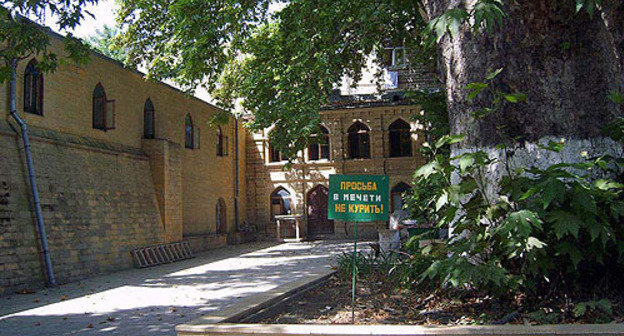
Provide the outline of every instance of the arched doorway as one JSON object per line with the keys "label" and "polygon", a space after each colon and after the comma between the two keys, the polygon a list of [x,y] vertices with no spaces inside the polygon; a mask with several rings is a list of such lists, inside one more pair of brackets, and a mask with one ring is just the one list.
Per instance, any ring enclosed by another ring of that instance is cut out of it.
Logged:
{"label": "arched doorway", "polygon": [[225,234],[227,230],[226,231],[227,223],[226,210],[226,206],[225,202],[223,198],[219,198],[216,207],[216,234]]}
{"label": "arched doorway", "polygon": [[334,225],[333,220],[329,220],[327,217],[328,193],[328,189],[322,185],[318,185],[307,193],[307,203],[308,225],[308,235],[333,234],[334,232]]}

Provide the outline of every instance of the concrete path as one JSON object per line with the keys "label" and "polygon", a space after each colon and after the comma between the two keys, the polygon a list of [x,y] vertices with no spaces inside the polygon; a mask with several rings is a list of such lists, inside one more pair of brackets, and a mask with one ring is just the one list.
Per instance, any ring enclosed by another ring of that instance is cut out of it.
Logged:
{"label": "concrete path", "polygon": [[239,303],[243,303],[251,297],[290,283],[327,272],[331,257],[351,249],[351,244],[344,242],[314,242],[283,244],[256,243],[205,252],[194,259],[146,269],[133,269],[39,291],[33,294],[18,294],[0,297],[0,336],[61,335],[114,335],[137,336],[175,335],[174,330],[175,325],[188,322],[201,316],[213,314]]}

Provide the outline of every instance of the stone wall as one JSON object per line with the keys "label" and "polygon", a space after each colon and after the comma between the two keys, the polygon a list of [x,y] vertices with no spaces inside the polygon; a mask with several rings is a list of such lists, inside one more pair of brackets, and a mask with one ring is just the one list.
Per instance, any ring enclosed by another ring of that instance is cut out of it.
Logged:
{"label": "stone wall", "polygon": [[[131,267],[132,262],[129,250],[139,247],[164,241],[164,230],[159,214],[147,156],[135,149],[103,143],[93,139],[73,136],[32,128],[31,144],[46,230],[50,246],[51,259],[58,283],[65,283],[98,274]],[[0,246],[0,294],[18,289],[40,287],[44,282],[45,269],[41,261],[39,242],[29,186],[21,138],[4,121],[0,121]]]}
{"label": "stone wall", "polygon": [[[17,73],[17,111],[33,131],[33,150],[44,214],[52,248],[52,261],[60,283],[131,266],[128,250],[159,243],[191,239],[196,252],[224,246],[228,237],[213,237],[216,225],[216,203],[222,197],[226,205],[227,228],[225,234],[237,236],[234,212],[235,184],[235,122],[231,117],[229,123],[220,126],[227,140],[227,156],[218,156],[216,152],[217,126],[209,123],[218,108],[157,81],[145,80],[142,74],[93,51],[89,64],[81,67],[63,63],[55,72],[43,74],[43,114],[25,113],[23,106],[23,83],[25,66],[31,59],[20,61]],[[19,132],[7,124],[13,122],[8,110],[8,84],[0,83],[0,283],[0,293],[17,288],[41,285],[43,281],[34,217],[29,200],[29,184],[23,164],[24,156]],[[93,127],[92,103],[94,87],[99,84],[104,88],[107,100],[114,101],[115,128],[104,131]],[[197,148],[184,148],[185,118],[189,114],[199,135]],[[154,113],[154,139],[144,139],[144,107],[148,99],[152,102]],[[64,55],[62,37],[51,33],[50,50]],[[241,222],[245,221],[245,198],[239,205]],[[245,170],[245,154],[241,153],[239,165],[243,177]],[[240,187],[244,196],[244,180]]]}

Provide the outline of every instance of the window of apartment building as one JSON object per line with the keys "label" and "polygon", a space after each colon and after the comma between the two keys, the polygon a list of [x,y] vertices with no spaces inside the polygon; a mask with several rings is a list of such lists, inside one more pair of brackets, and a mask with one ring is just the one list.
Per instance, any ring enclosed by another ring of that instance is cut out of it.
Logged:
{"label": "window of apartment building", "polygon": [[145,103],[144,108],[144,138],[151,139],[155,138],[155,122],[154,107],[152,101],[148,98]]}
{"label": "window of apartment building", "polygon": [[217,131],[217,135],[216,150],[217,156],[227,156],[228,154],[228,146],[229,144],[228,137],[223,134],[222,128],[218,125]]}
{"label": "window of apartment building", "polygon": [[185,143],[185,148],[192,149],[199,149],[200,138],[199,127],[195,126],[191,117],[188,113],[185,118],[185,129],[184,127],[185,135],[184,141]]}
{"label": "window of apartment building", "polygon": [[98,83],[95,88],[92,95],[92,105],[93,127],[94,129],[98,129],[106,131],[115,128],[115,109],[114,100],[108,100],[104,89],[100,82]]}
{"label": "window of apartment building", "polygon": [[348,140],[349,158],[353,159],[370,158],[370,134],[369,136],[370,129],[364,124],[360,122],[356,122],[350,126],[348,130]]}
{"label": "window of apartment building", "polygon": [[37,69],[37,62],[34,58],[26,65],[24,76],[24,88],[23,86],[24,103],[23,107],[25,112],[39,115],[43,115],[43,87],[44,79],[41,71]]}
{"label": "window of apartment building", "polygon": [[405,198],[412,190],[411,186],[403,182],[400,182],[391,189],[391,198],[390,196],[391,203],[391,207],[390,211],[393,212],[397,210],[401,210],[403,207]]}
{"label": "window of apartment building", "polygon": [[329,139],[329,131],[324,126],[320,126],[320,132],[311,136],[311,143],[308,147],[308,160],[311,160],[329,159],[330,148]]}
{"label": "window of apartment building", "polygon": [[389,130],[389,144],[390,148],[389,152],[391,157],[407,157],[412,156],[412,149],[411,138],[410,125],[402,119],[398,119],[390,125]]}
{"label": "window of apartment building", "polygon": [[216,234],[222,234],[226,233],[226,227],[227,223],[226,216],[226,206],[225,202],[223,198],[219,198],[216,205]]}
{"label": "window of apartment building", "polygon": [[270,206],[271,214],[271,219],[274,219],[275,215],[285,215],[293,213],[291,208],[292,204],[291,195],[287,190],[282,187],[279,187],[271,193],[270,200],[271,208]]}

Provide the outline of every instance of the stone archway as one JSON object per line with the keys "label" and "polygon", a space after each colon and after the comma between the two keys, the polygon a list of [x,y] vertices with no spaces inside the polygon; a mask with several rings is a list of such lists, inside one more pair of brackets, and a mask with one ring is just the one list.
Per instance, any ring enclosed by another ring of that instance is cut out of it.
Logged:
{"label": "stone archway", "polygon": [[318,185],[307,193],[307,203],[308,235],[312,236],[326,234],[334,234],[334,224],[333,220],[329,220],[327,217],[328,196],[329,192],[328,188],[322,185]]}

